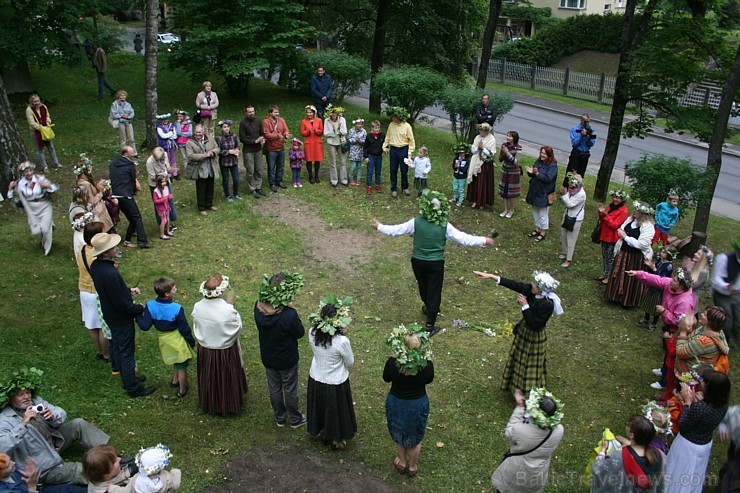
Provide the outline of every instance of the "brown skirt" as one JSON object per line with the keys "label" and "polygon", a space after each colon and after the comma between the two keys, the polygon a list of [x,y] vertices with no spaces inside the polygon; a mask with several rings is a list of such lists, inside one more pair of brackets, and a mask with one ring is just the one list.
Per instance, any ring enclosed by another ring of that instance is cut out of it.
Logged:
{"label": "brown skirt", "polygon": [[494,205],[494,199],[495,190],[494,179],[494,171],[493,162],[484,162],[479,173],[473,177],[471,182],[468,186],[466,198],[469,202],[476,204],[476,207],[482,208],[488,205]]}
{"label": "brown skirt", "polygon": [[631,270],[643,270],[643,256],[641,252],[626,252],[622,251],[615,257],[611,272],[605,293],[605,298],[609,301],[620,303],[624,308],[639,306],[641,301],[645,286],[638,282],[637,278],[628,276],[625,272]]}
{"label": "brown skirt", "polygon": [[232,347],[225,349],[209,349],[198,345],[197,375],[199,408],[212,415],[218,415],[239,414],[242,406],[243,398],[248,389],[247,380],[242,365],[239,345],[235,343]]}

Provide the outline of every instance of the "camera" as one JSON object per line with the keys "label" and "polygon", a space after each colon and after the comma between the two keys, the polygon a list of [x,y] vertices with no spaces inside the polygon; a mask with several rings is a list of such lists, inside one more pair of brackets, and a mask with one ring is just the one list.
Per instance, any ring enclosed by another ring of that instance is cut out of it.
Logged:
{"label": "camera", "polygon": [[584,122],[583,125],[584,130],[586,130],[588,139],[593,139],[597,136],[594,132],[589,122]]}
{"label": "camera", "polygon": [[37,413],[41,413],[46,410],[46,407],[42,404],[37,404],[30,407]]}

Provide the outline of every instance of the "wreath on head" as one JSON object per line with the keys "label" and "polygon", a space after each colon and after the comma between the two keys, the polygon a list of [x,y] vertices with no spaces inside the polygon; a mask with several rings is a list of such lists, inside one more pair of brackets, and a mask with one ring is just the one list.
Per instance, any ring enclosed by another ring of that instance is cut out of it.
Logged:
{"label": "wreath on head", "polygon": [[450,205],[444,195],[438,192],[425,189],[419,199],[420,213],[424,219],[431,223],[439,226],[446,227],[448,220],[450,209]]}
{"label": "wreath on head", "polygon": [[[352,319],[349,315],[349,309],[353,302],[353,298],[349,296],[340,299],[335,295],[329,295],[321,299],[318,311],[310,314],[309,319],[311,325],[322,332],[334,336],[338,330],[348,327],[351,323]],[[328,305],[333,305],[336,309],[335,315],[329,317],[322,316],[323,308]]]}
{"label": "wreath on head", "polygon": [[304,284],[304,277],[299,273],[284,273],[285,277],[280,283],[272,285],[270,283],[271,276],[264,274],[263,281],[259,293],[259,301],[267,303],[276,308],[288,306],[293,300],[297,292]]}
{"label": "wreath on head", "polygon": [[[535,424],[542,428],[548,428],[552,429],[560,423],[564,415],[563,410],[564,404],[545,388],[532,388],[530,394],[525,403],[525,407],[526,413],[530,419],[534,420]],[[554,402],[556,406],[556,411],[549,417],[540,407],[542,401],[547,397],[551,398]]]}
{"label": "wreath on head", "polygon": [[135,457],[135,462],[139,469],[149,476],[160,472],[170,465],[170,459],[172,458],[172,454],[167,446],[160,443],[155,446],[145,449],[142,447]]}
{"label": "wreath on head", "polygon": [[652,214],[656,211],[648,205],[636,200],[633,204],[634,209],[642,213],[643,214],[648,214],[646,215]]}
{"label": "wreath on head", "polygon": [[396,116],[403,121],[407,121],[410,117],[410,113],[405,108],[398,106],[390,106],[385,109],[385,114],[389,117]]}
{"label": "wreath on head", "polygon": [[[398,366],[405,371],[406,374],[413,376],[426,367],[432,355],[431,348],[431,343],[428,332],[416,323],[406,325],[402,324],[392,330],[390,335],[386,342],[393,351],[395,355]],[[417,336],[421,344],[418,348],[410,349],[407,346],[405,340],[407,336]]]}
{"label": "wreath on head", "polygon": [[86,173],[91,175],[92,171],[92,164],[90,159],[86,152],[79,155],[80,158],[77,163],[77,164],[73,166],[73,171],[77,177]]}
{"label": "wreath on head", "polygon": [[91,212],[87,212],[82,216],[74,220],[70,223],[75,231],[83,231],[86,224],[91,223],[94,219],[94,214]]}
{"label": "wreath on head", "polygon": [[21,367],[20,369],[12,371],[0,384],[0,409],[4,408],[10,402],[10,398],[19,390],[26,389],[34,391],[40,387],[42,378],[44,372],[34,367],[29,368],[25,367]]}
{"label": "wreath on head", "polygon": [[[642,409],[644,416],[653,426],[656,432],[671,435],[672,424],[670,414],[667,408],[659,405],[654,400],[647,403]],[[665,422],[660,426],[654,422],[653,411],[660,411],[665,417]]]}
{"label": "wreath on head", "polygon": [[453,153],[457,154],[462,153],[468,153],[470,147],[468,143],[462,142],[458,142],[460,143],[455,144],[451,149]]}
{"label": "wreath on head", "polygon": [[623,189],[613,189],[608,192],[610,196],[615,196],[619,197],[623,200],[630,198],[630,197],[627,191]]}
{"label": "wreath on head", "polygon": [[223,295],[223,294],[229,286],[229,277],[225,276],[222,276],[222,281],[219,286],[212,290],[205,287],[207,280],[202,282],[200,286],[199,290],[202,296],[209,299],[217,298]]}

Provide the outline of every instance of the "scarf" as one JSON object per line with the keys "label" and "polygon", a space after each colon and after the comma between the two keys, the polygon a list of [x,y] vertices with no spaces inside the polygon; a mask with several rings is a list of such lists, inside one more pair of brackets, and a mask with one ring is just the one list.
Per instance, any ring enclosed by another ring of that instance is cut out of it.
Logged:
{"label": "scarf", "polygon": [[624,201],[617,205],[613,204],[613,202],[609,204],[609,213],[611,213],[619,209],[620,207],[625,206],[625,205]]}
{"label": "scarf", "polygon": [[[41,126],[47,126],[48,114],[46,106],[42,103],[39,107],[38,110],[32,106],[31,107],[33,113],[36,119],[37,123]],[[46,142],[42,139],[41,134],[39,130],[34,130],[34,136],[39,148],[42,149],[46,146]]]}
{"label": "scarf", "polygon": [[662,459],[659,452],[654,449],[657,459],[651,466],[645,457],[641,457],[637,455],[630,445],[622,448],[622,458],[625,471],[630,481],[636,486],[641,489],[647,489],[652,487],[657,476],[660,472],[662,468]]}
{"label": "scarf", "polygon": [[561,300],[555,292],[551,291],[542,291],[542,293],[534,296],[537,299],[548,298],[553,302],[554,306],[554,314],[558,316],[562,315],[564,313],[564,309],[562,307]]}

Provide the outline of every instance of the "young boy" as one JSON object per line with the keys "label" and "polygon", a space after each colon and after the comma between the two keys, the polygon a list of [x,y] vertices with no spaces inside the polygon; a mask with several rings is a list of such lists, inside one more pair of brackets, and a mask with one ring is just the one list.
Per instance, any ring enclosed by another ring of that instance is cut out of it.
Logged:
{"label": "young boy", "polygon": [[137,473],[138,469],[132,460],[128,459],[126,466],[121,466],[121,458],[117,454],[115,447],[108,445],[100,445],[90,449],[85,453],[82,463],[82,475],[88,480],[87,493],[131,493],[133,489],[131,481],[131,477]]}
{"label": "young boy", "polygon": [[191,360],[195,355],[193,349],[196,343],[182,305],[173,302],[173,298],[177,291],[175,280],[168,278],[160,277],[154,281],[154,290],[157,295],[155,300],[148,301],[143,314],[137,318],[137,323],[142,330],[147,331],[153,326],[157,329],[157,336],[162,357],[165,364],[174,366],[173,374],[170,386],[178,388],[177,397],[185,397],[189,387],[187,375],[187,369]]}
{"label": "young boy", "polygon": [[467,178],[469,166],[469,161],[466,154],[468,148],[467,144],[460,144],[455,147],[458,156],[452,161],[453,179],[453,196],[449,201],[456,204],[459,208],[462,206],[465,196],[465,191],[467,182]]}
{"label": "young boy", "polygon": [[653,244],[660,242],[665,246],[668,240],[668,235],[673,227],[679,219],[679,211],[678,207],[679,201],[679,196],[675,191],[671,190],[668,195],[666,201],[661,203],[656,206],[654,215],[655,221],[655,234],[652,241]]}
{"label": "young boy", "polygon": [[368,196],[372,194],[372,189],[373,173],[375,176],[375,189],[378,193],[382,192],[382,188],[380,184],[381,180],[381,176],[383,149],[382,148],[385,138],[385,134],[381,131],[381,126],[380,121],[376,120],[371,122],[371,130],[365,138],[363,156],[364,154],[364,160],[367,164],[366,183]]}

